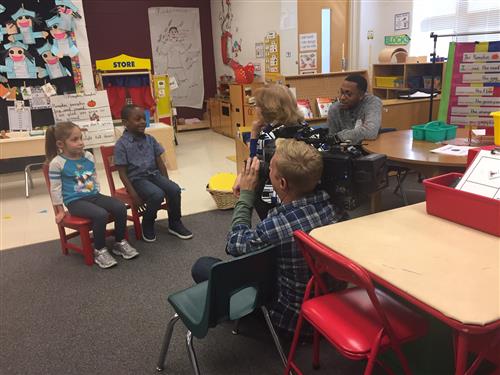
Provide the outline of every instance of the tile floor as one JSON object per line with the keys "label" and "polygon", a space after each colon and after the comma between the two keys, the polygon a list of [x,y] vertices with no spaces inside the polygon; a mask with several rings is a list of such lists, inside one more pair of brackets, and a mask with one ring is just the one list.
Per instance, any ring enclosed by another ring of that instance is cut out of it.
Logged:
{"label": "tile floor", "polygon": [[[170,178],[179,184],[183,190],[182,195],[182,210],[184,216],[217,208],[211,196],[206,192],[205,188],[210,176],[218,172],[236,172],[236,163],[226,158],[235,154],[234,140],[218,134],[210,130],[196,130],[198,131],[183,132],[176,134],[179,144],[176,148],[178,169],[169,171]],[[58,238],[50,199],[40,170],[33,172],[35,188],[30,190],[30,198],[25,198],[24,191],[24,176],[22,172],[4,174],[0,174],[0,250],[17,247]],[[100,154],[97,150],[96,156],[98,177],[101,183],[101,189],[103,193],[110,194],[103,168]],[[114,181],[118,186],[122,186],[117,175]],[[167,214],[163,210],[158,218],[165,218]]]}

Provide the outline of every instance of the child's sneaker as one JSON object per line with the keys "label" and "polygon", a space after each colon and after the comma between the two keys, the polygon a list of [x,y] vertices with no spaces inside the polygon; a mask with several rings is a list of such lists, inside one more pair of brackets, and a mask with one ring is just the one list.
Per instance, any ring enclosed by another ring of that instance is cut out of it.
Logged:
{"label": "child's sneaker", "polygon": [[103,248],[99,250],[94,249],[94,262],[100,267],[106,269],[104,268],[109,268],[116,265],[117,264],[116,260],[113,257],[108,251],[106,247]]}
{"label": "child's sneaker", "polygon": [[119,255],[123,257],[125,259],[131,259],[139,255],[139,252],[133,247],[132,247],[126,239],[124,239],[120,242],[116,242],[113,247],[112,251],[115,255]]}
{"label": "child's sneaker", "polygon": [[146,242],[150,242],[149,243],[156,241],[156,237],[154,228],[154,224],[149,228],[150,226],[149,225],[145,225],[144,221],[141,226],[142,239]]}
{"label": "child's sneaker", "polygon": [[169,233],[178,237],[179,238],[187,240],[187,239],[191,239],[193,236],[192,232],[187,229],[180,220],[179,221],[170,225],[169,226]]}

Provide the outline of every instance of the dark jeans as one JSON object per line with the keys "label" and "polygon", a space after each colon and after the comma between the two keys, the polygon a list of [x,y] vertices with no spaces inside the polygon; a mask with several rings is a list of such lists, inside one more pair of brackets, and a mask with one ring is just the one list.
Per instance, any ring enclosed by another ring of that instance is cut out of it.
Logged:
{"label": "dark jeans", "polygon": [[210,270],[213,265],[221,261],[222,260],[218,258],[212,257],[205,256],[207,257],[202,257],[197,260],[192,267],[191,271],[193,280],[198,284],[209,279]]}
{"label": "dark jeans", "polygon": [[137,193],[144,201],[146,205],[146,209],[143,216],[143,225],[152,226],[156,220],[157,212],[160,208],[166,196],[168,204],[168,213],[169,225],[170,225],[180,220],[181,216],[181,189],[177,184],[159,173],[138,180],[132,181],[133,186]]}
{"label": "dark jeans", "polygon": [[94,248],[99,250],[105,247],[105,239],[106,227],[110,213],[115,220],[114,224],[115,230],[115,240],[119,242],[125,238],[127,208],[122,202],[114,198],[97,193],[98,194],[81,198],[71,202],[67,205],[68,211],[73,215],[90,219],[92,222],[92,228],[94,240]]}

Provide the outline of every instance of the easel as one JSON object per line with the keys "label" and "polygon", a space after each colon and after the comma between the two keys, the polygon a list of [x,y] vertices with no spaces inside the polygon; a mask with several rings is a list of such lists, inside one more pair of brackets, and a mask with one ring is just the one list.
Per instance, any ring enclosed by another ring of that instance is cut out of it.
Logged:
{"label": "easel", "polygon": [[432,117],[434,92],[434,84],[435,70],[436,58],[437,56],[436,51],[437,39],[440,37],[454,37],[467,36],[478,35],[499,34],[500,31],[492,31],[490,32],[478,32],[462,33],[448,34],[438,35],[431,32],[430,36],[433,40],[433,52],[430,54],[432,63],[431,68],[431,93],[429,109],[429,122],[432,121]]}

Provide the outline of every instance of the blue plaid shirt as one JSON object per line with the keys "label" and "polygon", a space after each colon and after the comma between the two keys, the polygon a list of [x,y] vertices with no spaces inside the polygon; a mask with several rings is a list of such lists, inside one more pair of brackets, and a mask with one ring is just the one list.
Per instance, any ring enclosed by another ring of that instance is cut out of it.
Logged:
{"label": "blue plaid shirt", "polygon": [[293,232],[298,229],[308,233],[315,228],[334,223],[339,220],[326,192],[318,191],[305,197],[277,207],[270,210],[268,216],[253,229],[248,224],[238,224],[234,225],[228,235],[226,250],[228,254],[235,256],[241,255],[259,250],[271,245],[276,245],[277,267],[277,295],[269,308],[272,322],[279,331],[292,334],[294,332],[305,290],[310,274],[307,264],[294,241]]}

